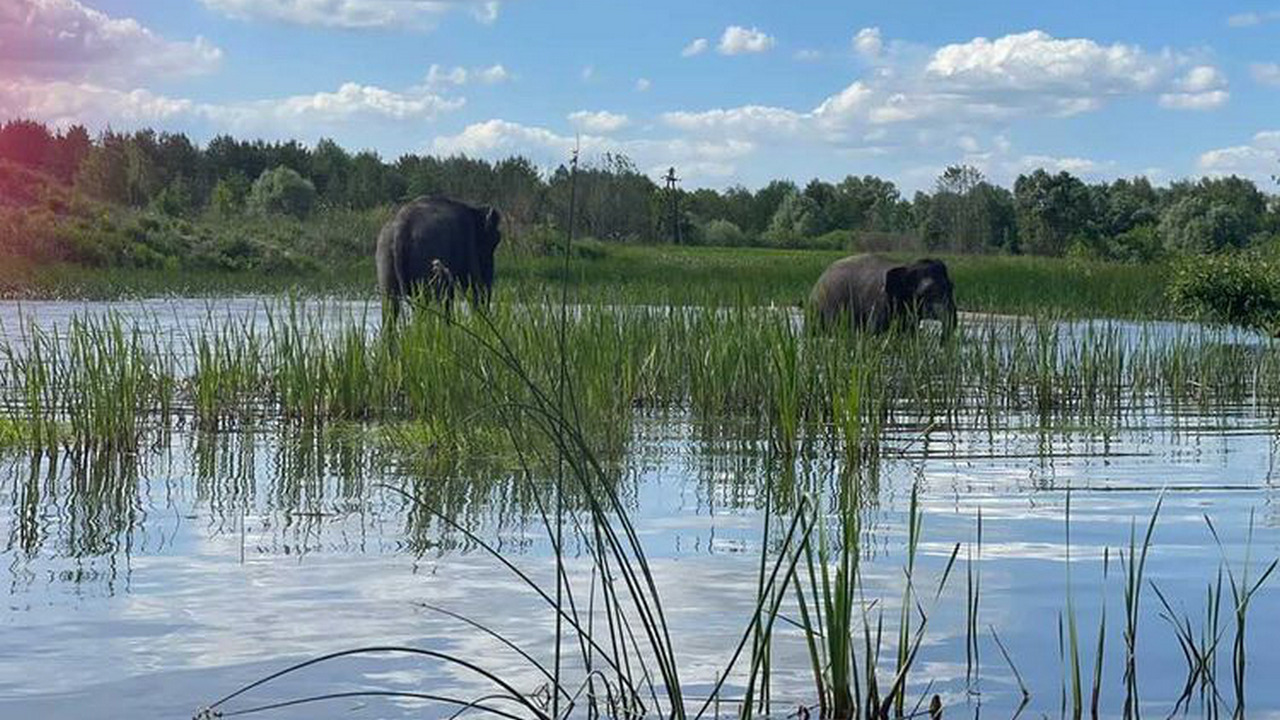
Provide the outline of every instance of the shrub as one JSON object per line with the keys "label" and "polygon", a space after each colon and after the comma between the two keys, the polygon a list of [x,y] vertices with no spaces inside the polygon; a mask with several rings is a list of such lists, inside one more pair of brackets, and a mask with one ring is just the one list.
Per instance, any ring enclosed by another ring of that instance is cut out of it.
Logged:
{"label": "shrub", "polygon": [[189,214],[195,205],[193,194],[189,183],[184,177],[179,176],[166,186],[152,199],[151,208],[157,212],[172,217],[181,217]]}
{"label": "shrub", "polygon": [[212,190],[210,201],[210,209],[220,217],[229,217],[237,215],[243,211],[250,189],[250,185],[246,178],[239,172],[235,172],[230,175],[219,180]]}
{"label": "shrub", "polygon": [[731,247],[742,246],[746,244],[746,237],[742,230],[734,222],[723,219],[714,219],[706,224],[703,235],[705,244],[710,246]]}
{"label": "shrub", "polygon": [[809,249],[830,250],[846,250],[852,247],[853,235],[849,230],[833,230],[801,242],[802,246]]}
{"label": "shrub", "polygon": [[1260,330],[1280,337],[1280,261],[1276,257],[1257,252],[1236,253],[1182,258],[1174,267],[1168,293],[1170,301],[1181,314],[1198,319],[1227,323]]}
{"label": "shrub", "polygon": [[[539,224],[510,239],[505,238],[499,249],[499,253],[518,255],[545,257],[562,257],[566,238],[564,233],[547,224]],[[608,244],[594,238],[580,238],[574,240],[572,247],[572,257],[590,260],[597,260],[606,257],[609,252]]]}
{"label": "shrub", "polygon": [[1161,259],[1166,253],[1163,239],[1155,225],[1141,225],[1130,229],[1113,237],[1076,237],[1068,251],[1071,256],[1085,259],[1132,263],[1150,263]]}
{"label": "shrub", "polygon": [[281,166],[265,171],[253,184],[248,197],[248,206],[255,211],[264,214],[282,214],[302,218],[309,214],[315,203],[316,193],[314,185],[291,168]]}
{"label": "shrub", "polygon": [[854,233],[851,249],[861,252],[902,252],[906,251],[923,252],[923,246],[920,236],[910,233],[880,231],[862,231]]}

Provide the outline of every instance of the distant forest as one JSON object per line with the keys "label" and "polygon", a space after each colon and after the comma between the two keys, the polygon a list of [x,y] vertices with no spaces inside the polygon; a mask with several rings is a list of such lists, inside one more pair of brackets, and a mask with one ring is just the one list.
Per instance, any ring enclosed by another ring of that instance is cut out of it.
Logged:
{"label": "distant forest", "polygon": [[[1089,184],[1069,173],[1039,170],[1018,176],[1011,190],[989,182],[976,167],[950,166],[931,190],[906,198],[891,180],[851,174],[838,182],[776,180],[755,191],[742,187],[669,191],[644,174],[626,156],[609,154],[584,160],[578,172],[577,233],[605,242],[668,242],[677,237],[686,244],[909,250],[972,253],[1078,254],[1118,261],[1148,261],[1170,254],[1202,253],[1274,243],[1280,234],[1280,202],[1247,179],[1232,177],[1179,181],[1159,188],[1142,177]],[[390,162],[369,151],[353,153],[326,139],[313,146],[218,136],[202,147],[182,134],[144,130],[128,133],[108,131],[94,138],[83,126],[56,131],[38,122],[15,120],[0,125],[0,247],[37,256],[116,261],[94,250],[95,213],[131,213],[128,222],[117,217],[108,224],[128,236],[126,225],[186,232],[208,220],[280,218],[305,226],[318,218],[365,213],[369,217],[409,198],[437,193],[500,208],[513,237],[555,234],[566,229],[571,172],[564,165],[546,173],[522,156],[497,161],[406,154]],[[147,249],[126,251],[137,265],[166,256],[174,242],[146,240]],[[235,263],[223,237],[218,264]],[[372,237],[346,241],[353,253]],[[368,233],[372,220],[357,226]]]}

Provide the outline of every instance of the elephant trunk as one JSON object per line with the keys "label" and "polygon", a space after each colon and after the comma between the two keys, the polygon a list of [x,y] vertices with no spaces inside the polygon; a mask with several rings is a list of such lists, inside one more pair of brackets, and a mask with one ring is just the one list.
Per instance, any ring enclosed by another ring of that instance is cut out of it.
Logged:
{"label": "elephant trunk", "polygon": [[940,321],[942,325],[942,338],[949,339],[954,332],[958,324],[958,316],[957,309],[953,300],[949,299],[933,308],[933,316]]}

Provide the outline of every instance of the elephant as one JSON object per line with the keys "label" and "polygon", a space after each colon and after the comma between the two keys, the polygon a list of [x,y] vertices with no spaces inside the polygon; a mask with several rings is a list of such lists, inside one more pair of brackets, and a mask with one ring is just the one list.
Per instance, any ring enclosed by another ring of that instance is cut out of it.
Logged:
{"label": "elephant", "polygon": [[494,280],[494,254],[501,240],[499,211],[490,207],[476,207],[444,197],[420,197],[401,207],[392,219],[385,224],[378,235],[375,258],[379,286],[392,322],[398,317],[402,300],[421,290],[428,290],[450,310],[455,287],[470,291],[474,303],[487,304]]}
{"label": "elephant", "polygon": [[843,258],[830,264],[816,282],[809,296],[810,315],[821,327],[830,328],[842,321],[848,321],[854,327],[880,333],[895,325],[913,329],[923,317],[942,321],[944,337],[949,336],[957,324],[957,312],[953,295],[953,286],[944,263],[938,260],[925,258],[909,264],[898,263],[876,255],[862,254]]}

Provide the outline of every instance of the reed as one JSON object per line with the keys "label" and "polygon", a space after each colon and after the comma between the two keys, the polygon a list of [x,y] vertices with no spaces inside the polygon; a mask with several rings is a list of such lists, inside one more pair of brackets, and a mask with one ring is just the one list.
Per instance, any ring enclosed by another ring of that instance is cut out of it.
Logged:
{"label": "reed", "polygon": [[[573,400],[585,427],[615,448],[626,442],[628,421],[636,413],[688,413],[709,424],[748,421],[763,428],[781,453],[829,452],[855,464],[875,458],[885,443],[905,429],[932,426],[956,428],[1111,429],[1142,421],[1153,412],[1247,408],[1264,418],[1280,415],[1280,349],[1273,345],[1242,345],[1210,331],[1125,330],[1109,324],[1065,325],[1049,318],[974,323],[953,341],[941,342],[930,332],[880,337],[853,335],[818,337],[798,331],[799,317],[787,310],[744,306],[679,308],[576,305],[565,321],[565,364],[575,379]],[[557,316],[549,302],[497,306],[483,318],[467,313],[451,321],[422,311],[392,339],[380,334],[366,306],[338,306],[291,298],[264,303],[259,320],[210,316],[173,336],[153,321],[126,321],[117,316],[78,317],[65,328],[44,328],[28,319],[19,337],[0,346],[3,401],[11,419],[27,428],[32,443],[55,446],[65,437],[128,444],[178,416],[211,428],[284,420],[314,426],[333,422],[418,420],[459,429],[492,422],[476,411],[491,399],[486,384],[503,383],[502,391],[522,403],[528,391],[493,368],[493,361],[450,329],[449,322],[477,330],[491,324],[539,383],[559,374]]]}

